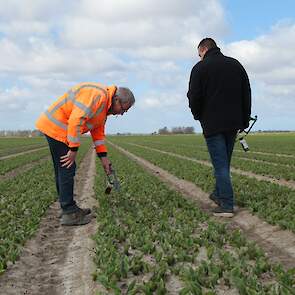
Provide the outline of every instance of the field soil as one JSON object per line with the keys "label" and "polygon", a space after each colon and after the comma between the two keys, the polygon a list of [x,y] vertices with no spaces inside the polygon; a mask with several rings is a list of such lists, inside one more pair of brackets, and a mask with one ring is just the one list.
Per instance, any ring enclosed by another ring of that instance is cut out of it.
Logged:
{"label": "field soil", "polygon": [[[295,189],[295,181],[290,180],[278,179],[267,176],[261,175],[235,168],[231,168],[231,171],[237,173],[237,174],[249,177],[264,181],[270,182],[278,185],[287,187],[293,189]],[[208,161],[203,160],[199,160],[185,156],[184,156],[170,152],[157,149],[137,144],[132,143],[128,143],[131,145],[141,147],[149,150],[153,150],[161,153],[164,154],[170,155],[178,158],[187,160],[211,167],[212,167],[211,163]]]}
{"label": "field soil", "polygon": [[33,149],[27,151],[16,153],[15,153],[5,156],[0,157],[0,160],[2,160],[15,157],[17,156],[26,154],[41,150],[49,147],[46,147],[48,146],[44,147]]}
{"label": "field soil", "polygon": [[[282,230],[277,226],[273,226],[253,215],[247,209],[235,208],[236,214],[234,218],[231,219],[215,218],[219,221],[228,223],[229,228],[240,228],[249,239],[254,241],[261,247],[272,262],[277,263],[281,263],[284,268],[287,269],[295,267],[295,235],[290,231],[286,230]],[[133,160],[134,160],[154,175],[158,177],[173,189],[178,191],[187,198],[197,202],[200,208],[208,212],[209,212],[214,208],[214,204],[210,200],[208,194],[203,191],[193,183],[180,179],[176,177],[164,170],[141,158],[114,144],[110,143],[112,145],[117,149]]]}
{"label": "field soil", "polygon": [[[90,224],[76,227],[65,227],[61,226],[59,217],[60,211],[58,202],[54,202],[50,207],[41,222],[39,229],[31,240],[26,243],[18,261],[14,264],[9,265],[7,270],[4,274],[0,276],[0,294],[10,295],[31,294],[37,295],[94,294],[95,286],[91,278],[91,274],[94,270],[92,259],[94,247],[94,242],[90,236],[96,233],[97,226],[94,217]],[[86,155],[79,168],[75,180],[75,198],[81,207],[92,207],[98,204],[93,198],[94,194],[93,186],[95,174],[95,153],[92,148]]]}
{"label": "field soil", "polygon": [[50,159],[52,157],[50,156],[45,156],[45,157],[27,164],[24,165],[20,167],[14,169],[8,172],[3,175],[0,175],[0,181],[1,181],[17,177],[18,175],[23,173],[29,170],[34,166],[42,163]]}

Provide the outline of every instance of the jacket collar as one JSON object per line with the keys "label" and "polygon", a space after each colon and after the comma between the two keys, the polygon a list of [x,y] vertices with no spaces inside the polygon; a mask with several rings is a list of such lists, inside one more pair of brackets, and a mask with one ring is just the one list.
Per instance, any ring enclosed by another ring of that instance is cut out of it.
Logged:
{"label": "jacket collar", "polygon": [[216,48],[212,48],[208,50],[204,56],[204,59],[210,56],[222,54],[219,47],[214,47]]}

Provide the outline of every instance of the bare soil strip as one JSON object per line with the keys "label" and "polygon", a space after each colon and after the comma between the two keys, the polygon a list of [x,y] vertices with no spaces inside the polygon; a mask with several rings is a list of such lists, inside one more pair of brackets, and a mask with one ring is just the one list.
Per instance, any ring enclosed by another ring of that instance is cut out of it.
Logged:
{"label": "bare soil strip", "polygon": [[[235,168],[231,168],[231,171],[241,175],[257,179],[257,180],[261,180],[273,183],[278,185],[287,187],[293,189],[295,189],[295,181],[290,180],[278,179],[262,175],[261,175]],[[164,151],[157,149],[145,146],[132,143],[128,143],[128,144],[144,148],[149,150],[153,150],[160,153],[169,155],[182,159],[188,160],[194,162],[211,167],[212,167],[212,165],[209,161],[199,160],[185,156],[184,156],[170,152]]]}
{"label": "bare soil strip", "polygon": [[268,161],[255,159],[242,157],[235,155],[234,158],[239,159],[241,159],[247,161],[259,163],[266,164],[270,164],[274,166],[282,166],[289,167],[289,168],[294,166],[287,164],[276,163]]}
{"label": "bare soil strip", "polygon": [[20,167],[14,169],[8,172],[3,175],[0,175],[0,181],[1,181],[14,178],[18,176],[18,175],[23,173],[29,170],[33,167],[44,162],[49,160],[50,158],[50,156],[45,156],[45,157],[32,162],[24,165]]}
{"label": "bare soil strip", "polygon": [[9,155],[0,157],[0,160],[2,160],[15,157],[17,156],[26,154],[41,150],[49,147],[47,146],[39,148],[26,151],[22,152]]}
{"label": "bare soil strip", "polygon": [[[280,263],[287,269],[295,267],[295,235],[291,232],[286,230],[282,230],[277,226],[273,226],[263,221],[245,209],[239,208],[235,208],[236,214],[234,218],[226,220],[216,218],[216,220],[228,223],[231,228],[240,228],[248,238],[254,241],[263,248],[266,254],[271,261]],[[113,146],[131,159],[135,161],[146,169],[151,173],[156,176],[169,185],[169,186],[183,194],[187,198],[197,202],[202,209],[209,212],[214,208],[214,204],[209,199],[208,194],[204,192],[194,184],[176,177],[164,170],[141,158],[114,144],[109,142]]]}
{"label": "bare soil strip", "polygon": [[[269,152],[265,152],[253,151],[251,150],[246,153],[253,154],[257,154],[273,156],[284,157],[291,158],[295,158],[295,155],[288,154],[274,153]],[[189,147],[199,148],[200,149],[208,151],[207,150],[207,146],[205,145],[198,145],[198,146],[190,144],[179,144],[178,142],[178,145]],[[151,143],[157,143],[161,144],[164,143],[160,141],[156,141],[152,140],[154,141],[146,141],[144,142]],[[241,150],[237,152],[241,152],[245,153]]]}
{"label": "bare soil strip", "polygon": [[[39,228],[33,239],[27,242],[23,250],[20,258],[14,265],[10,265],[7,270],[0,278],[0,293],[7,295],[13,294],[14,295],[24,294],[41,295],[89,294],[94,294],[95,284],[90,277],[94,269],[94,265],[92,261],[94,245],[94,241],[89,237],[96,232],[97,224],[94,218],[90,224],[78,227],[62,227],[58,216],[60,211],[58,201],[50,206],[46,215],[42,220]],[[95,174],[95,153],[92,148],[80,165],[75,181],[75,191],[76,199],[81,207],[91,207],[97,203],[93,198],[94,194],[93,186]]]}
{"label": "bare soil strip", "polygon": [[284,154],[277,153],[261,152],[251,152],[250,150],[250,153],[257,154],[268,155],[282,157],[295,158],[295,157],[294,155]]}

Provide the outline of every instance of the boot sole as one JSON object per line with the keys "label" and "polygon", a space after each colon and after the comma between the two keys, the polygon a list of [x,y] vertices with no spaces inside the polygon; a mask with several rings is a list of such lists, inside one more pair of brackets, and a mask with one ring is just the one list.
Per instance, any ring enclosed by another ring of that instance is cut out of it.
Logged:
{"label": "boot sole", "polygon": [[83,216],[85,217],[81,220],[70,222],[66,223],[68,222],[62,222],[61,220],[61,225],[64,226],[76,226],[85,225],[91,222],[91,218],[92,220],[91,216],[87,215],[89,216]]}
{"label": "boot sole", "polygon": [[213,213],[213,216],[218,217],[232,218],[234,215],[234,213],[226,212],[222,212],[224,213]]}

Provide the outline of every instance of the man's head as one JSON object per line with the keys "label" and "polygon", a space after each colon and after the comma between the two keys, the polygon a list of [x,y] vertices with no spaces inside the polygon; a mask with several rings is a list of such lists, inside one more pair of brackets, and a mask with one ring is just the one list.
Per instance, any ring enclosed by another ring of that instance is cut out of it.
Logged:
{"label": "man's head", "polygon": [[198,53],[201,60],[203,60],[204,57],[207,51],[212,48],[216,48],[217,46],[215,41],[211,38],[203,38],[205,39],[201,40],[198,46]]}
{"label": "man's head", "polygon": [[109,111],[110,114],[117,115],[121,114],[122,115],[129,110],[129,108],[133,106],[135,102],[135,99],[133,94],[129,88],[122,87],[118,87],[112,99],[112,103],[111,107]]}

